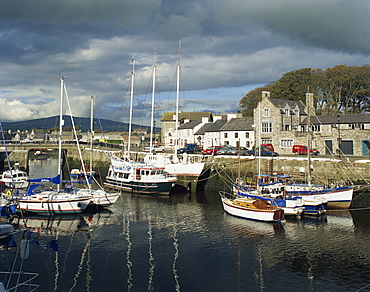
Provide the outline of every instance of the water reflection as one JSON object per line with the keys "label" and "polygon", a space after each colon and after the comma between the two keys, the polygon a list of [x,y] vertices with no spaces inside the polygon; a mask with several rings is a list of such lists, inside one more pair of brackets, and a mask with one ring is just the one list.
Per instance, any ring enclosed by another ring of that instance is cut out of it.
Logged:
{"label": "water reflection", "polygon": [[[370,236],[369,211],[328,212],[325,216],[315,217],[290,218],[282,224],[252,221],[234,217],[224,213],[219,197],[217,193],[182,194],[168,197],[135,196],[123,193],[117,203],[103,212],[66,217],[43,218],[27,217],[20,219],[22,226],[33,230],[29,269],[39,271],[42,285],[39,291],[102,291],[300,291],[356,291],[370,283]],[[6,268],[4,261],[0,261],[0,268]]]}

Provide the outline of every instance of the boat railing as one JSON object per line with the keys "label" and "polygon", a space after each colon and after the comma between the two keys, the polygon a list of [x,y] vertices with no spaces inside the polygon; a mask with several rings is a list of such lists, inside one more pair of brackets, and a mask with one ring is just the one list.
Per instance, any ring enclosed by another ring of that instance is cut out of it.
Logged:
{"label": "boat railing", "polygon": [[[18,271],[20,272],[8,272],[0,271],[0,275],[5,275],[1,278],[7,278],[7,284],[8,285],[4,286],[4,282],[0,282],[0,291],[5,291],[7,292],[16,291],[20,288],[27,288],[27,291],[31,292],[34,291],[40,287],[40,285],[38,284],[33,284],[32,281],[40,275],[37,273]],[[27,277],[27,279],[20,281],[18,280],[22,277]]]}
{"label": "boat railing", "polygon": [[237,197],[235,196],[237,195],[233,194],[223,191],[219,191],[219,193],[222,199],[223,198],[228,199],[233,199]]}

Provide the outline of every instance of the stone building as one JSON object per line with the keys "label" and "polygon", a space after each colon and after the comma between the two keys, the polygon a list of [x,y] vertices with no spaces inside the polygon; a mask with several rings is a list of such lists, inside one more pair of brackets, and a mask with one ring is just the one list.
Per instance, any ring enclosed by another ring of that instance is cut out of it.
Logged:
{"label": "stone building", "polygon": [[[188,143],[196,143],[204,147],[229,144],[236,147],[240,138],[240,146],[246,147],[250,149],[256,144],[273,144],[276,152],[282,155],[291,154],[293,145],[308,145],[308,141],[312,142],[310,147],[317,150],[322,154],[332,154],[342,153],[348,155],[370,155],[369,147],[370,143],[370,114],[324,115],[316,116],[313,100],[313,94],[305,94],[305,102],[279,99],[270,97],[270,92],[263,91],[262,98],[254,112],[254,118],[242,118],[228,114],[226,123],[220,128],[221,122],[209,112],[189,112],[179,113],[179,146]],[[165,113],[162,118],[162,142],[167,146],[175,145],[175,113]]]}
{"label": "stone building", "polygon": [[369,154],[366,142],[370,140],[370,114],[337,115],[328,115],[316,116],[313,104],[313,94],[306,94],[306,105],[299,101],[294,101],[271,98],[270,93],[263,91],[262,98],[254,112],[254,119],[256,127],[256,138],[261,144],[270,143],[274,145],[275,151],[281,154],[290,154],[293,145],[308,145],[308,125],[310,125],[311,148],[315,148],[323,154],[337,153],[338,149],[344,154],[353,155],[365,155]]}

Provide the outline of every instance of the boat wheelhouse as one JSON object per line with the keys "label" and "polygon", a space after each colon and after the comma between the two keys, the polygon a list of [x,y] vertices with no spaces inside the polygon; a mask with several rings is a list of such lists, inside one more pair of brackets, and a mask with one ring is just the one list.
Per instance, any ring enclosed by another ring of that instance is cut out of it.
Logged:
{"label": "boat wheelhouse", "polygon": [[127,162],[117,167],[115,167],[113,162],[106,177],[105,186],[115,189],[139,194],[158,195],[168,195],[171,191],[174,184],[177,180],[177,178],[166,173],[164,167],[153,167],[145,164],[133,162]]}

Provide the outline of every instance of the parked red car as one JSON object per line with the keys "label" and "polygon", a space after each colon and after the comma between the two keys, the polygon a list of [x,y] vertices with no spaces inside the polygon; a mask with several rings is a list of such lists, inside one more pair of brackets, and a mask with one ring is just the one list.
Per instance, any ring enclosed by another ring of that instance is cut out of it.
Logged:
{"label": "parked red car", "polygon": [[[292,153],[294,153],[300,155],[307,155],[308,149],[308,147],[303,145],[294,145],[292,148]],[[311,154],[316,155],[320,154],[319,153],[319,151],[315,149],[310,149]]]}
{"label": "parked red car", "polygon": [[217,153],[218,151],[222,149],[222,147],[220,146],[211,146],[213,147],[209,147],[201,152],[203,153],[201,154],[206,155],[213,155]]}
{"label": "parked red car", "polygon": [[273,144],[261,144],[260,147],[261,145],[261,149],[268,151],[270,151],[274,152],[275,150]]}

